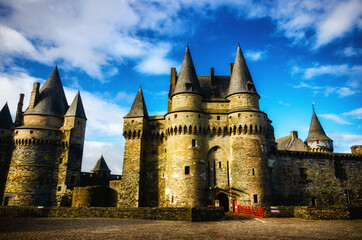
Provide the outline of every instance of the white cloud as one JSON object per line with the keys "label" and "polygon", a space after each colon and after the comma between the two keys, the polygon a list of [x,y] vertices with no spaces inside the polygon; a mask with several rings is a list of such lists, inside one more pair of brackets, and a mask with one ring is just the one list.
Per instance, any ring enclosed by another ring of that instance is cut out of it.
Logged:
{"label": "white cloud", "polygon": [[339,116],[335,114],[319,114],[318,116],[322,117],[323,118],[329,119],[341,124],[348,125],[349,125],[353,124],[343,119]]}
{"label": "white cloud", "polygon": [[[2,1],[2,9],[8,13],[0,16],[1,23],[0,32],[0,51],[10,57],[19,56],[48,65],[59,62],[62,66],[71,69],[78,68],[84,71],[89,75],[102,81],[109,76],[116,74],[117,70],[114,65],[125,63],[129,61],[135,62],[135,69],[143,73],[156,74],[164,74],[169,72],[169,66],[176,64],[169,55],[175,41],[171,39],[178,35],[185,34],[192,35],[197,33],[198,22],[205,20],[217,18],[218,9],[226,7],[240,18],[254,19],[267,17],[276,23],[278,32],[293,40],[295,43],[322,46],[339,38],[350,32],[355,28],[362,28],[361,9],[361,2],[357,0],[342,1],[336,0],[323,0],[319,1],[307,0],[280,0],[266,3],[249,0],[242,1],[234,0],[219,1],[215,0],[189,0],[167,1],[153,0],[149,1],[115,0],[101,1],[93,0],[65,1],[47,0],[28,1],[18,0]],[[255,51],[249,53],[249,59],[256,61],[266,57],[265,52]]]}
{"label": "white cloud", "polygon": [[267,56],[267,55],[266,51],[256,50],[249,50],[245,51],[245,54],[246,58],[247,58],[252,61],[256,61],[265,59]]}
{"label": "white cloud", "polygon": [[318,76],[327,74],[332,75],[344,75],[348,73],[351,69],[352,68],[347,66],[349,65],[343,64],[341,65],[327,65],[312,67],[304,69],[304,76],[306,79],[310,79],[315,77]]}
{"label": "white cloud", "polygon": [[352,90],[351,89],[346,87],[343,87],[337,90],[336,91],[337,94],[341,97],[343,97],[353,95],[357,92]]}
{"label": "white cloud", "polygon": [[349,47],[344,48],[342,51],[339,51],[339,55],[340,54],[346,57],[353,57],[358,56],[362,54],[362,49],[360,48],[354,48],[349,46]]}
{"label": "white cloud", "polygon": [[362,145],[362,135],[346,133],[330,133],[329,135],[332,139],[334,142],[334,147],[337,153],[338,152],[342,152],[349,153],[351,152],[350,147],[354,145]]}
{"label": "white cloud", "polygon": [[355,119],[362,119],[362,108],[359,108],[355,109],[351,111],[343,113],[343,115],[348,116],[350,116]]}
{"label": "white cloud", "polygon": [[317,30],[317,34],[316,47],[326,44],[350,31],[355,27],[357,22],[361,19],[362,15],[362,2],[359,0],[351,0],[349,1],[343,1],[339,4],[337,4],[333,10],[319,23]]}
{"label": "white cloud", "polygon": [[290,104],[288,103],[286,103],[282,101],[278,101],[279,104],[282,105],[286,106],[290,106]]}

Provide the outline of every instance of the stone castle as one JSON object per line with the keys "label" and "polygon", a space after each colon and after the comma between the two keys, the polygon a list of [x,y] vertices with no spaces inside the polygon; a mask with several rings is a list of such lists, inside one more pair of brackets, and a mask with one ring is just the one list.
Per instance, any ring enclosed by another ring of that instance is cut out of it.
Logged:
{"label": "stone castle", "polygon": [[187,46],[179,75],[172,67],[167,114],[160,116],[148,116],[144,98],[140,88],[130,111],[124,118],[124,136],[126,140],[123,167],[122,182],[111,182],[111,187],[119,193],[118,207],[140,207],[144,206],[163,207],[197,207],[211,205],[221,205],[227,210],[236,205],[256,206],[277,205],[306,205],[361,204],[362,197],[361,186],[361,155],[353,154],[333,154],[333,142],[325,133],[313,109],[313,114],[308,137],[305,142],[299,139],[296,132],[289,136],[275,140],[272,122],[265,113],[260,110],[259,103],[260,99],[239,45],[234,63],[230,64],[231,76],[215,76],[213,67],[209,76],[197,76],[188,46]]}
{"label": "stone castle", "polygon": [[313,108],[313,113],[308,138],[303,142],[293,130],[290,136],[275,140],[271,119],[259,107],[259,96],[239,46],[234,63],[230,64],[230,76],[215,76],[213,67],[209,76],[197,76],[188,46],[179,73],[172,67],[167,114],[159,116],[149,116],[141,88],[138,92],[130,111],[124,118],[123,136],[126,138],[122,177],[111,174],[102,156],[91,173],[81,173],[81,166],[86,118],[79,92],[72,104],[68,106],[57,68],[53,72],[39,91],[39,83],[34,84],[28,109],[22,113],[23,99],[21,94],[14,125],[7,105],[0,111],[0,192],[3,205],[58,205],[73,192],[73,201],[77,191],[72,188],[96,184],[109,186],[116,196],[114,204],[119,207],[189,207],[222,206],[225,210],[232,209],[236,205],[256,206],[281,205],[362,205],[361,146],[352,146],[352,154],[333,153],[333,142],[325,133]]}

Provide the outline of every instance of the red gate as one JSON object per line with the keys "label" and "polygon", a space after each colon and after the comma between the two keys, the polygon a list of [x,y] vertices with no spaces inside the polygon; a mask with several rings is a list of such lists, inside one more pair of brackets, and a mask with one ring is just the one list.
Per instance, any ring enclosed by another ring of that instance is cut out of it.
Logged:
{"label": "red gate", "polygon": [[241,214],[248,215],[261,218],[264,218],[264,214],[263,209],[262,207],[242,206],[238,205],[240,206],[237,206],[237,212]]}

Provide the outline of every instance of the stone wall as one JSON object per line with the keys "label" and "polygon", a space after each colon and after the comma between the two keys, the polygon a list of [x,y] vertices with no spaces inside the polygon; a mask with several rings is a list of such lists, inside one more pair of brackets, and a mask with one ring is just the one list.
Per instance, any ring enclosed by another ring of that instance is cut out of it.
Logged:
{"label": "stone wall", "polygon": [[361,155],[326,153],[296,152],[283,151],[279,151],[269,156],[269,167],[273,196],[273,204],[278,205],[293,205],[316,206],[339,205],[362,206],[362,182],[361,167],[362,159]]}
{"label": "stone wall", "polygon": [[0,129],[0,205],[4,204],[3,203],[5,186],[8,173],[11,160],[12,152],[14,147],[12,139],[13,132],[12,130],[4,129]]}
{"label": "stone wall", "polygon": [[117,196],[117,192],[112,189],[108,187],[102,186],[89,186],[85,187],[75,187],[73,191],[72,202],[72,207],[114,207],[116,206]]}
{"label": "stone wall", "polygon": [[140,219],[166,220],[185,221],[216,221],[224,219],[224,213],[221,209],[215,208],[115,208],[87,207],[77,208],[55,207],[35,208],[37,207],[0,207],[0,217],[54,217],[77,218],[117,218]]}

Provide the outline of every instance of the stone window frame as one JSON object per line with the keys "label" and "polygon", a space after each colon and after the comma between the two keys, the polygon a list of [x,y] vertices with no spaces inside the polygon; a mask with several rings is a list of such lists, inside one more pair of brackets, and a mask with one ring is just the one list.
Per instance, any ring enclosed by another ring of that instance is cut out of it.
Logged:
{"label": "stone window frame", "polygon": [[190,175],[191,173],[191,167],[189,166],[185,166],[185,172],[184,170],[185,174],[186,175]]}

